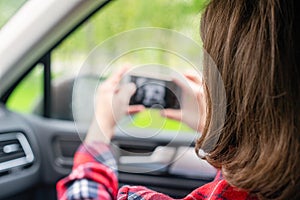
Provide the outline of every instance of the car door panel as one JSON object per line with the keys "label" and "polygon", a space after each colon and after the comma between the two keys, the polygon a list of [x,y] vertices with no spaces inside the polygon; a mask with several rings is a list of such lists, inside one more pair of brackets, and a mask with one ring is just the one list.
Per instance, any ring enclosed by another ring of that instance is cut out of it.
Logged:
{"label": "car door panel", "polygon": [[[156,137],[147,140],[129,136],[117,131],[112,145],[118,162],[120,186],[125,185],[143,185],[159,191],[164,192],[174,197],[181,197],[199,186],[211,181],[216,171],[206,163],[202,163],[199,159],[197,164],[190,163],[190,168],[187,173],[183,173],[186,166],[182,166],[182,159],[186,157],[191,157],[190,153],[194,153],[192,147],[186,146],[186,141],[179,141],[178,137],[173,142],[171,146],[164,146],[169,144],[170,135],[166,134],[162,140]],[[0,186],[7,185],[14,185],[11,190],[1,193],[0,199],[7,196],[21,192],[25,194],[26,190],[32,189],[38,185],[46,185],[38,190],[42,190],[48,188],[51,193],[55,193],[55,185],[58,180],[70,173],[74,154],[77,148],[82,143],[80,138],[84,137],[84,133],[77,133],[77,129],[74,122],[44,118],[32,115],[21,115],[5,110],[5,116],[1,121],[1,135],[8,132],[19,131],[24,133],[30,144],[35,157],[33,164],[21,172],[12,172],[15,174],[3,175],[0,180]],[[16,187],[16,183],[22,185],[22,187]],[[185,151],[182,155],[179,151]]]}
{"label": "car door panel", "polygon": [[[40,182],[41,164],[41,159],[39,147],[38,142],[32,129],[20,116],[15,114],[8,111],[1,104],[0,109],[1,114],[0,119],[0,145],[1,161],[0,165],[4,165],[6,163],[7,167],[1,169],[0,174],[0,186],[1,190],[0,195],[0,199],[9,196],[13,195],[26,190],[34,186]],[[10,136],[14,137],[15,134],[20,134],[24,135],[26,141],[29,143],[31,151],[33,152],[33,162],[28,163],[23,165],[17,161],[27,156],[21,155],[17,153],[21,151],[25,152],[23,147],[17,140],[17,138],[13,140],[4,136]],[[19,149],[15,149],[11,146],[14,146]]]}

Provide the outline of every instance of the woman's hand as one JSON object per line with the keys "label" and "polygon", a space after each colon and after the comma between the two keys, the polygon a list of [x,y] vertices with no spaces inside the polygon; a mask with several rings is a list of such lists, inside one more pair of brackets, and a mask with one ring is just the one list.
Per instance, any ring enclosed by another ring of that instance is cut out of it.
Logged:
{"label": "woman's hand", "polygon": [[200,76],[190,75],[185,75],[186,80],[185,81],[174,78],[173,81],[182,89],[181,110],[171,109],[166,109],[161,111],[161,115],[168,118],[176,120],[181,121],[189,126],[193,129],[199,132],[203,131],[205,125],[206,115],[206,102],[204,90],[204,84]]}
{"label": "woman's hand", "polygon": [[123,76],[126,72],[128,68],[123,68],[114,74],[101,84],[98,89],[96,98],[95,107],[96,107],[94,117],[85,140],[86,143],[101,142],[109,143],[111,139],[114,134],[114,128],[118,120],[119,120],[126,114],[132,114],[140,111],[144,109],[142,105],[129,106],[129,102],[131,97],[134,93],[136,89],[135,84],[131,83],[120,85],[120,82]]}

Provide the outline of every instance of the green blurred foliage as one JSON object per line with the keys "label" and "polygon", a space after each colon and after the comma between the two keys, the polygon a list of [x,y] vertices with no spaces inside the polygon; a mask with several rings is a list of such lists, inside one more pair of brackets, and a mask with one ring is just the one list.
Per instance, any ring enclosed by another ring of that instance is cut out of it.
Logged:
{"label": "green blurred foliage", "polygon": [[19,112],[26,113],[31,113],[35,107],[42,98],[43,92],[43,66],[41,65],[37,65],[33,70],[22,82],[14,91],[8,100],[7,105],[8,108]]}
{"label": "green blurred foliage", "polygon": [[121,32],[142,27],[157,27],[175,30],[180,32],[195,40],[196,42],[201,43],[199,32],[200,16],[201,12],[205,7],[208,1],[206,0],[125,0],[113,0],[75,32],[73,33],[71,37],[63,42],[58,49],[60,52],[64,52],[64,54],[56,55],[62,59],[67,58],[66,54],[74,54],[74,51],[85,52],[89,51],[98,44],[110,37]]}
{"label": "green blurred foliage", "polygon": [[132,121],[125,126],[127,128],[139,128],[143,129],[145,128],[147,129],[158,130],[182,131],[188,133],[194,133],[193,130],[186,125],[175,120],[164,118],[160,115],[160,111],[156,109],[147,109],[144,111],[136,114],[132,116]]}

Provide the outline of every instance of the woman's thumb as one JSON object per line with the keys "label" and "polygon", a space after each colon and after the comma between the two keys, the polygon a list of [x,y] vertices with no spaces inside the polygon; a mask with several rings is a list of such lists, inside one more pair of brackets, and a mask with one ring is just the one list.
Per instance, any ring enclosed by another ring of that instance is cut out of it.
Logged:
{"label": "woman's thumb", "polygon": [[135,93],[136,89],[136,85],[133,83],[127,83],[122,85],[121,85],[119,89],[119,93],[120,97],[121,98],[125,101],[129,103],[131,96]]}

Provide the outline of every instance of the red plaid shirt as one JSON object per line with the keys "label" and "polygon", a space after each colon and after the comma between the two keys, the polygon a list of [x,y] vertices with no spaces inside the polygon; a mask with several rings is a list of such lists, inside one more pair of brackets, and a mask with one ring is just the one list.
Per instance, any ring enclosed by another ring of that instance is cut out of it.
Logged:
{"label": "red plaid shirt", "polygon": [[[156,192],[145,187],[139,186],[124,186],[118,190],[117,167],[115,160],[108,145],[102,144],[97,144],[89,147],[81,145],[74,157],[74,164],[72,172],[69,176],[59,181],[57,185],[58,198],[61,200],[70,199],[74,200],[77,199],[114,199],[123,200],[127,199],[146,200],[171,200],[172,198],[164,194]],[[258,199],[250,195],[246,192],[237,188],[230,186],[222,177],[219,172],[214,181],[198,188],[184,198],[186,200],[254,200]]]}

